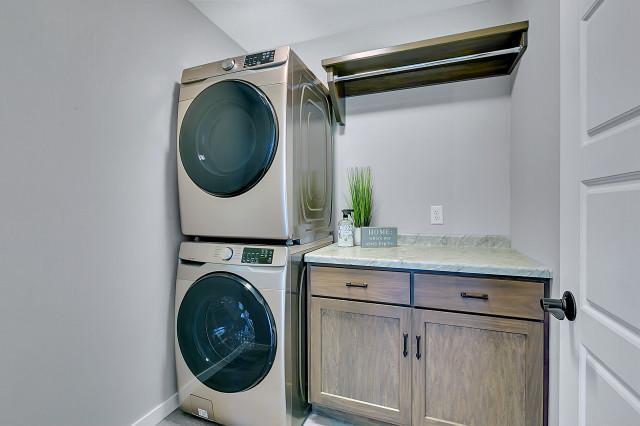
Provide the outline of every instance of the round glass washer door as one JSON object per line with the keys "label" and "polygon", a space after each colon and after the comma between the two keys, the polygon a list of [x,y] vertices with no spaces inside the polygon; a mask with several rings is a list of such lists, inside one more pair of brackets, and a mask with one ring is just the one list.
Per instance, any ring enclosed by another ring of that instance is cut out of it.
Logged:
{"label": "round glass washer door", "polygon": [[182,356],[190,370],[198,380],[213,390],[228,393],[241,392],[252,388],[262,381],[271,369],[276,355],[277,339],[275,322],[269,306],[257,290],[247,281],[237,275],[223,272],[214,272],[199,279],[190,287],[180,305],[177,321],[177,337]]}
{"label": "round glass washer door", "polygon": [[179,139],[179,150],[182,163],[187,174],[194,183],[206,192],[219,197],[233,197],[244,193],[253,187],[264,177],[274,158],[278,142],[277,121],[271,102],[260,89],[249,83],[237,80],[226,80],[214,84],[203,90],[192,102],[188,108],[181,124]]}

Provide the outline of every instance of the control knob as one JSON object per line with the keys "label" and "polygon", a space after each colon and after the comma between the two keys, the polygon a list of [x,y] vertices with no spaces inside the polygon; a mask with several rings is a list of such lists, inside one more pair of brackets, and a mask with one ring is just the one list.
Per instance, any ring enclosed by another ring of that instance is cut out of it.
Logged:
{"label": "control knob", "polygon": [[222,67],[224,71],[229,71],[234,68],[235,64],[235,60],[232,58],[231,58],[224,60],[222,63]]}
{"label": "control knob", "polygon": [[229,247],[225,247],[222,252],[221,257],[221,259],[227,261],[231,259],[233,255],[233,249]]}

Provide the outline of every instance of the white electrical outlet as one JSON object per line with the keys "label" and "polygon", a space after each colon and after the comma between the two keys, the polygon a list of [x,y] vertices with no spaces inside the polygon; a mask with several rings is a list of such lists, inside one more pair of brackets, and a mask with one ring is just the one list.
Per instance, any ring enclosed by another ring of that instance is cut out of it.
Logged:
{"label": "white electrical outlet", "polygon": [[431,216],[431,220],[430,220],[432,225],[441,225],[444,223],[443,216],[443,206],[439,205],[432,205],[430,210]]}

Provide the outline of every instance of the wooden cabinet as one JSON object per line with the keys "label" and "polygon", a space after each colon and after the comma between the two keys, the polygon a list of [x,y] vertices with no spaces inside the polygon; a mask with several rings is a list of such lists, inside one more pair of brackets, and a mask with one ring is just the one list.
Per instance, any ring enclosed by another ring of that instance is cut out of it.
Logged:
{"label": "wooden cabinet", "polygon": [[395,424],[410,425],[411,411],[411,360],[409,347],[411,308],[313,297],[311,302],[310,401],[322,406]]}
{"label": "wooden cabinet", "polygon": [[[539,306],[539,299],[544,296],[547,282],[512,279],[312,266],[310,270],[310,402],[317,406],[392,424],[423,426],[540,426],[544,424],[545,324]],[[361,285],[352,288],[347,283]]]}
{"label": "wooden cabinet", "polygon": [[543,324],[536,322],[416,309],[413,313],[413,333],[418,341],[414,350],[413,363],[413,425],[428,426],[461,425],[470,426],[538,426],[542,424],[543,369]]}

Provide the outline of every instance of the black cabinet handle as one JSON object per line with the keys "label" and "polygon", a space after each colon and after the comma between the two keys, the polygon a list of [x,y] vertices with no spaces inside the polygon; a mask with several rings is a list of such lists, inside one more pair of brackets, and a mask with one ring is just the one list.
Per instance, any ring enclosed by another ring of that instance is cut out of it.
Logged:
{"label": "black cabinet handle", "polygon": [[544,298],[540,300],[541,307],[544,311],[549,313],[559,320],[562,320],[566,318],[570,321],[574,321],[577,313],[577,305],[573,294],[569,291],[565,291],[561,299]]}
{"label": "black cabinet handle", "polygon": [[420,360],[422,355],[421,356],[420,348],[420,344],[421,336],[417,335],[416,338],[416,344],[417,348],[416,353],[416,359]]}
{"label": "black cabinet handle", "polygon": [[463,298],[469,298],[486,300],[490,299],[488,294],[469,292],[461,292],[460,295]]}
{"label": "black cabinet handle", "polygon": [[368,287],[368,284],[366,283],[356,283],[348,282],[344,285],[347,287],[351,287],[366,288]]}
{"label": "black cabinet handle", "polygon": [[408,334],[404,333],[403,336],[403,356],[406,357],[407,357],[408,353],[408,347],[407,349],[408,343]]}

